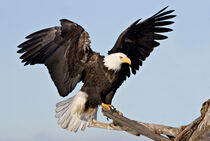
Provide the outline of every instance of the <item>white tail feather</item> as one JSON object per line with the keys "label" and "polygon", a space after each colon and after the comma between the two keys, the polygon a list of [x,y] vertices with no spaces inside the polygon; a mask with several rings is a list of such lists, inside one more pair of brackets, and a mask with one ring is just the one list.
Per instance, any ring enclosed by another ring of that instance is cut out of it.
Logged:
{"label": "white tail feather", "polygon": [[97,112],[97,108],[90,108],[86,110],[85,109],[85,104],[87,100],[88,95],[85,92],[79,91],[76,95],[66,100],[60,102],[56,104],[56,113],[55,117],[58,118],[58,124],[63,128],[72,131],[77,132],[79,129],[84,130],[93,119],[96,119]]}

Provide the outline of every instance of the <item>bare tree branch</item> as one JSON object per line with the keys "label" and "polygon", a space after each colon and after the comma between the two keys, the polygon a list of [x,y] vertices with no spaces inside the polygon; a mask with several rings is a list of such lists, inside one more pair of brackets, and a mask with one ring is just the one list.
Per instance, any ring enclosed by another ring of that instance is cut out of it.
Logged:
{"label": "bare tree branch", "polygon": [[177,136],[178,133],[182,131],[184,127],[182,126],[178,128],[168,126],[155,124],[140,122],[137,123],[142,124],[146,126],[151,129],[151,130],[157,134],[163,134],[165,135],[174,137]]}
{"label": "bare tree branch", "polygon": [[194,141],[203,140],[207,139],[205,140],[210,140],[210,109],[209,107],[207,112],[206,110],[204,117],[203,115],[203,119],[198,126],[198,127],[193,133],[189,141]]}
{"label": "bare tree branch", "polygon": [[[111,123],[104,123],[94,120],[93,121],[89,126],[90,127],[105,128],[104,129],[114,130],[125,131],[131,134],[138,136],[143,135],[147,137],[156,141],[186,141],[188,140],[193,141],[197,141],[199,138],[199,141],[203,141],[207,139],[208,137],[210,141],[210,99],[204,103],[201,110],[201,116],[188,125],[186,126],[181,126],[178,128],[162,125],[146,123],[133,120],[127,118],[123,116],[118,114],[118,112],[114,109],[108,110],[105,108],[102,109],[104,115],[113,120],[113,122]],[[206,136],[201,136],[204,135]]]}

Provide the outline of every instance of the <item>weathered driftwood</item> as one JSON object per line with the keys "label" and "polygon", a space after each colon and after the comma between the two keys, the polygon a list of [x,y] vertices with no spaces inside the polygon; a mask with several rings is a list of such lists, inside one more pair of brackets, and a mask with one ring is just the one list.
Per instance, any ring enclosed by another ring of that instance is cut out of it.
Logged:
{"label": "weathered driftwood", "polygon": [[113,122],[111,123],[103,123],[95,120],[88,126],[91,127],[103,128],[105,129],[114,130],[125,131],[131,134],[136,135],[138,136],[143,135],[147,137],[156,141],[205,141],[209,140],[210,141],[210,99],[204,103],[203,104],[201,111],[201,116],[188,125],[184,126],[181,126],[177,128],[168,126],[155,124],[145,123],[133,120],[127,118],[122,115],[119,115],[114,109],[110,110],[108,110],[104,108],[102,110],[104,115],[113,120]]}

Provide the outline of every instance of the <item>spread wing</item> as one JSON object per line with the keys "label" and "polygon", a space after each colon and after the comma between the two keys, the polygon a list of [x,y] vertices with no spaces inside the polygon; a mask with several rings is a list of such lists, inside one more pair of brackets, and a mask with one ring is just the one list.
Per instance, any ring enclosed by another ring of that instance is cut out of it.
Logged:
{"label": "spread wing", "polygon": [[[127,55],[131,60],[131,69],[133,74],[136,74],[136,70],[139,70],[139,67],[142,66],[142,62],[148,57],[155,47],[159,46],[161,44],[156,40],[162,40],[167,38],[167,36],[160,34],[162,33],[169,32],[173,30],[164,26],[172,24],[175,22],[168,20],[175,17],[175,15],[171,15],[171,13],[175,10],[171,10],[165,11],[167,7],[164,8],[157,13],[151,17],[139,23],[140,19],[135,22],[123,32],[122,32],[114,46],[108,53],[110,54],[112,53],[121,52]],[[117,82],[116,87],[118,88],[126,78],[130,76],[130,72],[129,65],[125,64],[124,63],[119,74],[119,79]]]}
{"label": "spread wing", "polygon": [[65,20],[67,19],[63,19],[59,21],[61,22],[61,26],[58,26],[41,30],[31,34],[26,37],[27,41],[24,42],[18,46],[20,48],[17,53],[24,53],[20,58],[25,65],[44,64],[48,69],[52,79],[57,88],[60,95],[64,97],[68,95],[75,87],[78,82],[82,80],[82,73],[87,62],[92,53],[90,46],[90,42],[88,33],[79,25],[71,21]]}

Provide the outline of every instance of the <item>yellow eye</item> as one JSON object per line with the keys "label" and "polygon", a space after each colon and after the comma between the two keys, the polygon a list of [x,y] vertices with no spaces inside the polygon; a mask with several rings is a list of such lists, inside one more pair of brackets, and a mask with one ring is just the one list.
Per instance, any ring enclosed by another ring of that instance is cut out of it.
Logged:
{"label": "yellow eye", "polygon": [[120,55],[120,59],[123,59],[122,55],[121,57]]}

